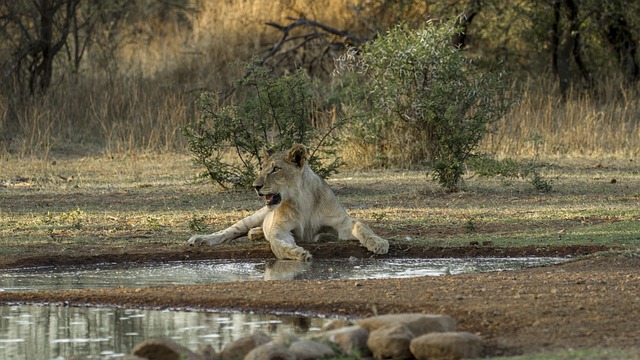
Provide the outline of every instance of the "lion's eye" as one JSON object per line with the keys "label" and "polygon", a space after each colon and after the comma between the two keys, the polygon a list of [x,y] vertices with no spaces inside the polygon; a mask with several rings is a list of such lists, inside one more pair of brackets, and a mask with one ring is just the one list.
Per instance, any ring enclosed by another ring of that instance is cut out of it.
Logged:
{"label": "lion's eye", "polygon": [[272,175],[274,173],[276,173],[282,169],[278,167],[273,167],[273,169],[271,171]]}

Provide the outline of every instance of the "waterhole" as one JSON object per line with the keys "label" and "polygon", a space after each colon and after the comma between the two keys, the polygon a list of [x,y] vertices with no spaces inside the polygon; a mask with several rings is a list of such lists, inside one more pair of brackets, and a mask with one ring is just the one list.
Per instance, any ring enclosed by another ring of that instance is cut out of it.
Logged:
{"label": "waterhole", "polygon": [[359,259],[355,258],[343,259],[318,259],[311,262],[305,262],[285,260],[218,260],[175,262],[169,262],[158,264],[102,264],[89,266],[56,268],[52,267],[1,271],[0,291],[60,290],[98,288],[201,284],[238,281],[285,280],[305,279],[310,280],[396,278],[512,270],[522,268],[556,263],[566,260],[562,258],[534,257],[521,257],[519,258],[462,258],[428,259],[399,258],[391,259]]}
{"label": "waterhole", "polygon": [[[147,310],[98,307],[22,306],[0,306],[0,359],[66,359],[78,356],[100,359],[117,358],[131,351],[136,344],[151,338],[170,338],[190,349],[195,349],[200,345],[210,344],[219,352],[223,345],[239,337],[261,330],[272,336],[282,333],[304,334],[318,330],[326,320],[320,318],[254,314]],[[558,263],[567,259],[528,257],[523,258],[389,259],[317,259],[311,262],[251,260],[221,260],[178,262],[170,262],[159,264],[105,264],[77,267],[0,270],[0,291],[25,291],[175,285],[201,284],[237,281],[360,279],[413,277],[509,270]]]}
{"label": "waterhole", "polygon": [[1,306],[0,311],[0,360],[19,359],[69,359],[75,357],[98,359],[114,359],[129,353],[138,344],[145,340],[153,338],[168,338],[194,351],[199,345],[211,344],[218,352],[227,343],[258,330],[262,331],[273,337],[282,334],[302,335],[318,331],[326,319],[317,318],[237,313],[228,313],[224,314],[203,312],[169,311],[112,308],[79,308],[56,306]]}

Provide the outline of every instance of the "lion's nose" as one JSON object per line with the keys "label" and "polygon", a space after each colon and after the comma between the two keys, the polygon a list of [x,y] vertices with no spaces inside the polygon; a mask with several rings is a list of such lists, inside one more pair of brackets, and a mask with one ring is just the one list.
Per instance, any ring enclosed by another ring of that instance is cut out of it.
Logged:
{"label": "lion's nose", "polygon": [[261,185],[255,185],[254,187],[257,193],[260,194],[260,190],[261,190],[263,186]]}

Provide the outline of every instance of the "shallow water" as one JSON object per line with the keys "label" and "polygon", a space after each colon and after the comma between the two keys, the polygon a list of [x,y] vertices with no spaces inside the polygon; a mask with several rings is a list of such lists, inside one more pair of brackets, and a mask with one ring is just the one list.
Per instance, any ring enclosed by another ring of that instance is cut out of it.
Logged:
{"label": "shallow water", "polygon": [[89,356],[96,359],[106,359],[117,358],[130,352],[138,344],[145,340],[153,338],[169,338],[194,351],[200,345],[211,344],[217,351],[221,351],[223,345],[259,329],[273,337],[279,334],[307,334],[318,330],[326,320],[318,318],[250,314],[238,313],[226,314],[199,312],[144,310],[113,308],[79,308],[48,306],[0,306],[0,360],[17,359],[65,359],[76,356]]}
{"label": "shallow water", "polygon": [[[224,344],[259,329],[273,336],[280,334],[302,334],[319,329],[325,320],[317,318],[230,313],[143,310],[97,307],[75,308],[51,306],[0,306],[0,360],[17,359],[66,359],[76,356],[90,356],[97,359],[116,358],[130,351],[137,344],[149,338],[170,338],[194,351],[198,345],[211,344],[218,352]],[[159,264],[105,264],[77,267],[0,270],[0,291],[23,291],[146,286],[200,284],[236,281],[247,281],[311,279],[351,279],[396,278],[509,270],[562,262],[563,258],[530,258],[403,259],[318,259],[311,262],[259,260],[222,260],[175,262]]]}
{"label": "shallow water", "polygon": [[316,280],[339,279],[399,278],[494,271],[502,271],[561,262],[567,260],[562,258],[550,258],[529,257],[525,258],[468,258],[422,259],[397,258],[391,259],[318,259],[311,262],[305,262],[282,260],[243,260],[239,261],[221,260],[170,262],[159,264],[131,264],[127,265],[103,264],[79,267],[22,269],[0,271],[0,291],[58,290],[91,288],[132,287],[167,285],[203,284],[236,281],[284,280],[303,279]]}

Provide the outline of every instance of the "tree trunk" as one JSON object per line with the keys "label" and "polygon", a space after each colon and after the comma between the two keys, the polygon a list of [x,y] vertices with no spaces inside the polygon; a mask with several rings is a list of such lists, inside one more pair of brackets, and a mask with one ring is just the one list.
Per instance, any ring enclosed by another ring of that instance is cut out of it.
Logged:
{"label": "tree trunk", "polygon": [[[578,6],[574,0],[563,0],[561,1],[554,1],[553,5],[554,17],[554,21],[552,27],[552,65],[554,72],[558,78],[561,95],[565,96],[571,84],[573,73],[574,64],[581,76],[589,82],[590,76],[582,59],[581,53],[580,36],[579,28],[580,22],[578,11]],[[566,25],[563,30],[560,34],[561,20],[566,17]]]}
{"label": "tree trunk", "polygon": [[[77,6],[81,0],[40,0],[35,4],[39,15],[39,25],[37,33],[37,38],[31,46],[31,63],[29,67],[30,76],[29,85],[31,94],[38,92],[43,92],[47,90],[51,84],[53,76],[54,62],[55,57],[62,48],[66,41],[69,31],[72,18],[76,10]],[[61,21],[57,23],[55,18],[56,14],[64,5],[65,11]],[[58,40],[54,39],[54,28],[59,34]]]}
{"label": "tree trunk", "polygon": [[605,28],[605,34],[608,41],[612,46],[616,53],[617,59],[624,75],[629,79],[633,81],[638,81],[640,74],[640,66],[637,60],[637,42],[634,38],[628,24],[622,14],[620,14],[609,21]]}
{"label": "tree trunk", "polygon": [[558,58],[558,52],[560,40],[560,36],[559,32],[560,22],[561,17],[560,14],[560,0],[555,0],[553,3],[553,16],[554,20],[552,24],[551,52],[552,58],[552,70],[555,76],[559,77]]}
{"label": "tree trunk", "polygon": [[41,48],[41,61],[36,70],[35,74],[39,82],[39,90],[45,91],[50,86],[53,73],[53,63],[54,55],[52,47],[53,31],[53,17],[56,11],[55,4],[51,4],[51,0],[40,0],[40,25],[39,40]]}

